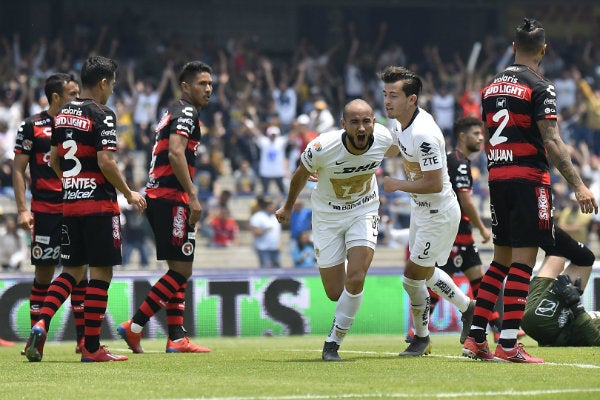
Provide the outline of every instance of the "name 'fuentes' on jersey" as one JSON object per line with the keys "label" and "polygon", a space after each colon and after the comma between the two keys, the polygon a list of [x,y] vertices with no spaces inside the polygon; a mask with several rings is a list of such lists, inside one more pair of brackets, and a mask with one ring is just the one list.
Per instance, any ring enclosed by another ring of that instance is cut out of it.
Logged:
{"label": "name 'fuentes' on jersey", "polygon": [[347,150],[343,141],[345,130],[339,130],[323,133],[309,143],[301,156],[301,161],[309,172],[319,171],[319,181],[311,196],[315,211],[337,214],[341,212],[362,214],[379,208],[379,193],[375,173],[379,167],[387,150],[394,142],[393,137],[387,128],[377,122],[374,127],[373,142],[370,147],[364,154],[354,155]]}

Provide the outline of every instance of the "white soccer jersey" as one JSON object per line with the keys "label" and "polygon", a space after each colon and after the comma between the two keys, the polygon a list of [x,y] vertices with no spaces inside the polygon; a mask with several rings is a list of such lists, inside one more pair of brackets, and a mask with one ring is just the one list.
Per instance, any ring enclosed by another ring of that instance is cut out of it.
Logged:
{"label": "white soccer jersey", "polygon": [[443,188],[439,193],[423,194],[411,193],[413,206],[444,209],[446,205],[444,201],[450,199],[456,201],[447,170],[447,161],[443,134],[431,115],[419,107],[417,114],[407,128],[402,130],[398,122],[392,132],[397,136],[406,175],[408,180],[415,181],[422,178],[423,171],[430,171],[442,169],[443,177]]}
{"label": "white soccer jersey", "polygon": [[375,124],[373,138],[373,144],[363,155],[355,155],[349,152],[345,146],[343,140],[344,130],[338,130],[322,134],[310,142],[301,156],[301,161],[310,172],[318,172],[318,183],[311,196],[313,212],[332,214],[332,218],[347,217],[364,214],[379,208],[379,198],[378,187],[375,174],[381,163],[388,148],[395,144],[395,140],[387,128],[380,124]]}

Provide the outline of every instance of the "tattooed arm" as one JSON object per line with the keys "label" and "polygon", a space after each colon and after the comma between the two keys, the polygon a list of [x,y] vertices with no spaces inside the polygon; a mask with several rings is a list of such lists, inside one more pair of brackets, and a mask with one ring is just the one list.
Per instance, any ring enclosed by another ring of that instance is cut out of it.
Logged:
{"label": "tattooed arm", "polygon": [[586,187],[577,171],[572,163],[568,149],[559,134],[557,122],[554,120],[539,120],[537,125],[541,133],[545,148],[549,157],[550,161],[559,171],[573,190],[583,213],[598,213],[598,204],[592,192]]}

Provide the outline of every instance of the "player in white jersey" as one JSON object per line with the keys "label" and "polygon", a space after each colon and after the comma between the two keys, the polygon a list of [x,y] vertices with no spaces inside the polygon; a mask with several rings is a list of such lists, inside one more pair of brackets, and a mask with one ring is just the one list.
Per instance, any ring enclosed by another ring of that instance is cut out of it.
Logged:
{"label": "player in white jersey", "polygon": [[280,223],[288,223],[295,201],[313,172],[318,174],[318,183],[311,196],[313,231],[313,238],[318,266],[325,291],[329,299],[337,302],[332,328],[325,342],[321,358],[326,361],[341,361],[337,351],[352,324],[362,301],[364,282],[373,257],[378,235],[378,221],[379,195],[375,173],[385,156],[399,153],[396,141],[385,126],[376,123],[372,107],[365,100],[357,99],[346,104],[340,123],[343,129],[321,134],[309,143],[300,158],[301,162],[291,179],[289,192],[285,204],[275,213]]}
{"label": "player in white jersey", "polygon": [[385,176],[383,183],[384,191],[389,192],[400,190],[411,194],[411,215],[409,231],[409,246],[410,256],[404,271],[403,285],[411,300],[411,309],[415,331],[414,340],[400,356],[419,356],[431,353],[431,346],[428,327],[430,308],[430,296],[427,288],[456,305],[462,313],[463,328],[461,334],[461,344],[466,339],[473,316],[475,302],[469,299],[457,286],[449,275],[435,265],[445,265],[452,248],[458,229],[461,213],[459,204],[451,185],[447,169],[447,162],[444,136],[431,115],[417,105],[422,83],[418,76],[405,68],[392,66],[379,73],[384,85],[384,104],[388,117],[397,120],[393,131],[398,139],[407,179],[400,180]]}

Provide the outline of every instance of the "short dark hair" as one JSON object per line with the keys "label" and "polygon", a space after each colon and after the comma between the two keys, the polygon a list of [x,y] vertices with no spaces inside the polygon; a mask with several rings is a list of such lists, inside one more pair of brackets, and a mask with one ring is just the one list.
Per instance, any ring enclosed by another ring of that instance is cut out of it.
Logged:
{"label": "short dark hair", "polygon": [[212,68],[207,64],[203,62],[199,61],[190,61],[183,66],[178,78],[178,83],[187,82],[194,77],[197,73],[206,72],[212,75]]}
{"label": "short dark hair", "polygon": [[531,18],[524,18],[523,23],[516,28],[515,42],[517,49],[527,53],[537,53],[545,43],[545,30],[540,22]]}
{"label": "short dark hair", "polygon": [[483,126],[483,122],[479,119],[474,117],[464,117],[456,120],[453,125],[453,134],[455,139],[458,139],[458,137],[461,132],[465,132],[474,126],[479,126],[479,127]]}
{"label": "short dark hair", "polygon": [[81,70],[81,82],[84,87],[89,88],[93,87],[103,79],[113,79],[118,66],[116,61],[102,56],[97,55],[95,56],[90,56],[83,64]]}
{"label": "short dark hair", "polygon": [[56,73],[51,75],[46,79],[44,88],[44,92],[47,99],[50,104],[52,103],[52,94],[57,92],[60,96],[63,94],[64,86],[67,83],[72,81],[76,82],[75,78],[72,74],[64,73]]}
{"label": "short dark hair", "polygon": [[397,66],[388,66],[378,74],[379,78],[385,83],[394,83],[398,81],[405,81],[402,89],[407,97],[414,94],[418,97],[422,91],[422,82],[419,76],[413,72],[403,67]]}

